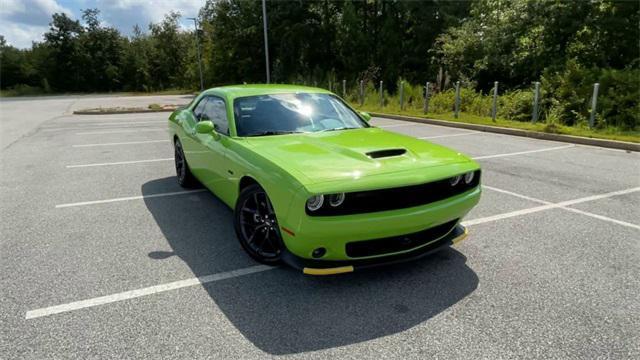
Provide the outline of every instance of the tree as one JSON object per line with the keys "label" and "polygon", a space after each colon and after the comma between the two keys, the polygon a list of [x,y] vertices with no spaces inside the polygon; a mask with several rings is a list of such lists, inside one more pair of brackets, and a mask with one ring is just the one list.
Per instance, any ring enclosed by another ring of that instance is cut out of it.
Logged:
{"label": "tree", "polygon": [[79,90],[80,85],[83,81],[81,59],[82,57],[78,38],[84,30],[78,21],[70,19],[65,13],[55,13],[50,24],[50,30],[44,35],[46,43],[51,49],[51,55],[53,60],[48,77],[52,79],[56,89],[64,91],[75,90]]}
{"label": "tree", "polygon": [[162,22],[148,25],[151,33],[152,54],[149,58],[150,71],[154,74],[153,81],[157,88],[179,87],[186,85],[183,73],[185,64],[185,54],[187,53],[188,35],[179,32],[179,20],[181,16],[178,12],[171,12],[165,16]]}
{"label": "tree", "polygon": [[82,17],[86,24],[86,26],[79,38],[83,66],[84,82],[82,85],[82,90],[89,91],[112,91],[121,88],[121,75],[124,49],[123,40],[119,32],[115,28],[103,27],[100,24],[99,15],[100,11],[97,9],[87,9],[82,12]]}
{"label": "tree", "polygon": [[123,88],[126,90],[143,91],[148,91],[152,90],[152,83],[153,83],[149,61],[152,51],[152,45],[148,37],[143,34],[139,26],[135,25],[133,31],[133,36],[129,39],[124,41],[124,50],[122,70],[123,79],[125,79]]}
{"label": "tree", "polygon": [[628,66],[636,66],[639,53],[638,39],[640,34],[637,24],[640,20],[638,2],[604,0],[570,2],[559,0],[541,2],[536,0],[480,0],[473,3],[469,19],[458,26],[451,28],[438,38],[435,62],[445,67],[456,77],[476,80],[482,89],[488,89],[494,81],[499,81],[509,87],[530,86],[531,82],[538,81],[545,71],[563,71],[568,60],[587,66],[622,68]]}

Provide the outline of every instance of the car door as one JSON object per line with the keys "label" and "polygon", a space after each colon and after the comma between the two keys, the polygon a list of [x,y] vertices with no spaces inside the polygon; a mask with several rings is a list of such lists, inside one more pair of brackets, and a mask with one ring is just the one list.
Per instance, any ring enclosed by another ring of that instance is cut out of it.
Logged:
{"label": "car door", "polygon": [[183,113],[183,117],[179,119],[179,124],[181,125],[183,132],[181,140],[185,156],[190,169],[196,177],[200,178],[202,174],[202,150],[195,129],[196,124],[203,116],[208,97],[201,97],[193,109],[193,111],[187,111]]}
{"label": "car door", "polygon": [[217,134],[195,134],[198,141],[198,160],[202,175],[200,179],[203,184],[217,195],[222,198],[228,193],[228,169],[226,155],[226,150],[229,145],[230,140],[229,135],[229,122],[227,117],[226,104],[223,98],[215,96],[208,96],[200,121],[212,121]]}

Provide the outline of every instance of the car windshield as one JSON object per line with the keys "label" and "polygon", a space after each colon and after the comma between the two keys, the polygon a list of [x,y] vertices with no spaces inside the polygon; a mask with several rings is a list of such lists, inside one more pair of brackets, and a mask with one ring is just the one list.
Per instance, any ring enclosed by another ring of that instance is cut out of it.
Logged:
{"label": "car windshield", "polygon": [[368,124],[338,98],[330,94],[302,93],[290,93],[286,94],[274,94],[245,97],[234,99],[234,112],[237,132],[237,136],[263,136],[296,133],[329,131],[351,129],[368,127]]}

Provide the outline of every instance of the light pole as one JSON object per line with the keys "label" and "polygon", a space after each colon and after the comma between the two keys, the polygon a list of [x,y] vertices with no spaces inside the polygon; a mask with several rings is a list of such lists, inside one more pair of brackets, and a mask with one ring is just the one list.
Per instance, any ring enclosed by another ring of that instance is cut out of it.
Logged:
{"label": "light pole", "polygon": [[263,23],[264,39],[265,54],[266,68],[266,83],[269,84],[270,82],[269,58],[268,43],[267,19],[266,6],[266,0],[262,0]]}
{"label": "light pole", "polygon": [[198,32],[198,25],[197,18],[187,18],[187,20],[194,20],[195,30],[196,46],[198,59],[198,63],[200,80],[200,90],[203,91],[204,89],[203,76],[202,69],[202,65],[200,52],[200,48]]}

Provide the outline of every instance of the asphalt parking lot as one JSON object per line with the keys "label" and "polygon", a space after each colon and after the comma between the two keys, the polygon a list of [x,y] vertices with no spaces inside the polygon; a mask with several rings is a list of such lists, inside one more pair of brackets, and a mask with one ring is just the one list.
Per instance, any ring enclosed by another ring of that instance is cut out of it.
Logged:
{"label": "asphalt parking lot", "polygon": [[[306,358],[565,358],[640,358],[640,154],[628,152],[375,118],[372,124],[454,148],[477,159],[483,167],[483,196],[480,205],[464,219],[471,235],[449,251],[415,262],[334,277],[311,277],[286,267],[273,268],[259,265],[244,254],[234,235],[231,211],[206,190],[185,191],[175,183],[172,148],[165,131],[168,113],[86,116],[69,115],[70,106],[52,101],[52,114],[38,118],[30,110],[35,100],[25,100],[13,108],[12,138],[5,141],[1,155],[0,272],[2,334],[0,358],[262,358],[282,356]],[[20,120],[31,129],[20,131]]]}

